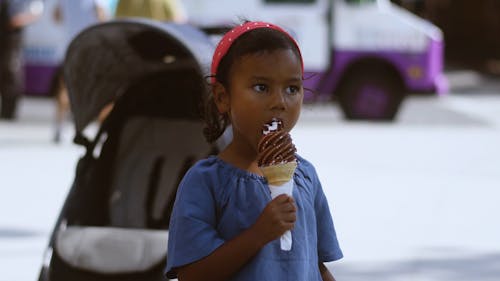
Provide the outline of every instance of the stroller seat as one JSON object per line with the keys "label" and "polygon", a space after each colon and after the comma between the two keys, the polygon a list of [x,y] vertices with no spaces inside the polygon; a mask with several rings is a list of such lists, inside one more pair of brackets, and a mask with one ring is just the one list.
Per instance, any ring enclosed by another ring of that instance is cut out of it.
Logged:
{"label": "stroller seat", "polygon": [[57,235],[55,248],[62,260],[73,267],[87,271],[102,274],[118,274],[147,271],[164,261],[167,248],[167,243],[168,231],[164,230],[155,230],[129,229],[113,227],[92,227],[70,226],[60,230]]}
{"label": "stroller seat", "polygon": [[168,221],[164,214],[170,213],[168,209],[172,207],[169,203],[174,201],[175,191],[181,175],[197,160],[206,156],[210,151],[210,147],[203,139],[201,133],[204,125],[199,122],[180,120],[167,120],[142,117],[132,119],[124,127],[117,154],[114,177],[111,188],[112,192],[110,198],[110,215],[111,225],[123,227],[145,228],[143,227],[165,228]]}
{"label": "stroller seat", "polygon": [[55,249],[62,261],[80,270],[109,275],[148,271],[165,262],[166,257],[168,234],[168,215],[172,207],[178,182],[187,169],[197,160],[207,155],[211,148],[199,135],[203,128],[199,121],[173,120],[142,116],[131,118],[123,127],[116,154],[110,187],[109,206],[109,226],[85,226],[77,225],[61,227],[57,233]]}
{"label": "stroller seat", "polygon": [[[172,24],[161,24],[147,20],[123,20],[100,24],[85,30],[75,38],[67,52],[64,69],[76,130],[75,142],[86,147],[86,152],[78,162],[74,181],[55,226],[46,252],[47,256],[41,270],[39,281],[95,281],[128,280],[157,281],[164,280],[163,271],[166,260],[169,221],[178,185],[184,174],[195,162],[217,151],[216,147],[207,143],[202,134],[203,128],[200,107],[207,90],[204,81],[205,63],[210,61],[214,46],[208,37],[194,27]],[[88,139],[82,131],[108,103],[113,103],[113,109],[101,125],[94,139]],[[98,61],[91,61],[89,55],[97,53]]]}

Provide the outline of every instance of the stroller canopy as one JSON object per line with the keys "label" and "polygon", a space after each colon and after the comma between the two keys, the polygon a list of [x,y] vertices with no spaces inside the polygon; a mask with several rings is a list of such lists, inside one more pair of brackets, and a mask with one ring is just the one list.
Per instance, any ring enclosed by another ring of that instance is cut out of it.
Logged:
{"label": "stroller canopy", "polygon": [[[64,66],[64,75],[77,132],[81,132],[99,113],[106,105],[119,99],[132,84],[145,77],[157,74],[165,75],[167,80],[169,74],[184,69],[191,69],[198,73],[197,77],[184,77],[183,79],[198,79],[202,81],[190,81],[190,83],[204,83],[203,78],[207,74],[214,46],[206,34],[192,26],[172,23],[162,23],[144,19],[129,19],[125,20],[113,21],[92,26],[80,33],[71,43],[67,51]],[[177,95],[186,95],[180,91],[164,93],[173,97]],[[174,117],[190,117],[178,115]],[[137,94],[145,94],[138,91]]]}

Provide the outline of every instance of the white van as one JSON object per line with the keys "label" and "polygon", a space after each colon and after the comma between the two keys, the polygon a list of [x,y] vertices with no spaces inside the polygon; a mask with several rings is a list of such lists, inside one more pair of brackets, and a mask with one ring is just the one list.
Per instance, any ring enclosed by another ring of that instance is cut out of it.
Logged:
{"label": "white van", "polygon": [[305,87],[316,90],[305,94],[305,101],[323,102],[334,99],[338,100],[347,118],[356,119],[390,120],[394,118],[406,93],[411,92],[427,92],[446,93],[447,83],[443,73],[443,36],[441,30],[427,21],[393,4],[388,0],[247,0],[243,1],[227,0],[183,0],[190,22],[207,29],[234,25],[244,19],[269,21],[284,27],[296,38],[300,46],[304,59],[306,73]]}

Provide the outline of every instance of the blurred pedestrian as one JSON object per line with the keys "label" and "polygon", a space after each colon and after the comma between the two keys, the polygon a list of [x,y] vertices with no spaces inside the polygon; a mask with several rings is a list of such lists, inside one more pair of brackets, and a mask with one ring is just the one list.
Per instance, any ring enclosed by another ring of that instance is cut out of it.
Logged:
{"label": "blurred pedestrian", "polygon": [[[104,0],[57,0],[53,15],[55,22],[62,25],[65,32],[65,46],[67,48],[72,40],[84,29],[94,24],[107,20],[109,18]],[[54,142],[59,142],[61,138],[62,126],[69,111],[69,101],[66,87],[63,78],[63,70],[59,69],[54,79],[51,91],[56,98],[56,112],[55,123]]]}
{"label": "blurred pedestrian", "polygon": [[0,0],[0,92],[1,98],[0,119],[12,120],[16,117],[18,102],[24,91],[24,73],[22,55],[22,47],[23,31],[25,27],[38,19],[43,11],[43,2],[40,0]]}
{"label": "blurred pedestrian", "polygon": [[105,20],[109,18],[106,8],[106,3],[102,0],[57,0],[55,9],[54,10],[54,20],[58,23],[63,25],[66,35],[66,39],[68,44],[77,34],[85,28],[91,25]]}
{"label": "blurred pedestrian", "polygon": [[125,17],[142,17],[162,21],[185,22],[187,18],[186,14],[181,2],[178,0],[119,0],[115,15],[116,18]]}

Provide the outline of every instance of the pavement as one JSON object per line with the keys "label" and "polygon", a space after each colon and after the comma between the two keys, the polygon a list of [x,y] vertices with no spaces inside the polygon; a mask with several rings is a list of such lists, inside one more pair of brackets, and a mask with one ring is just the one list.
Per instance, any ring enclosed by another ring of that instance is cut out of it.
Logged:
{"label": "pavement", "polygon": [[[500,212],[500,93],[493,87],[454,89],[449,96],[411,96],[405,101],[396,121],[391,123],[365,122],[350,122],[343,120],[336,105],[309,105],[304,107],[303,114],[292,135],[301,155],[315,164],[329,202],[340,242],[345,256],[342,260],[327,264],[338,280],[431,281],[500,281],[500,225],[497,217]],[[43,251],[54,222],[73,179],[75,163],[84,150],[71,143],[73,127],[69,122],[65,125],[61,144],[52,144],[54,103],[48,98],[25,98],[21,104],[19,119],[14,122],[0,121],[0,254],[0,281],[22,281],[35,280],[43,258]]]}

